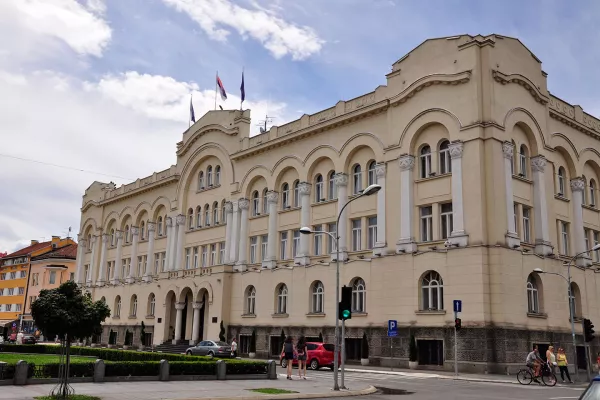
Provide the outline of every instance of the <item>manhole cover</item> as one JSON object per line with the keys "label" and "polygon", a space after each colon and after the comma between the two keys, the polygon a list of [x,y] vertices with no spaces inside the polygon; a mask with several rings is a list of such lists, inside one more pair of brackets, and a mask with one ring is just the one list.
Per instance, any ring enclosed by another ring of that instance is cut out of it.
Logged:
{"label": "manhole cover", "polygon": [[377,391],[378,390],[377,394],[388,395],[407,395],[414,394],[414,392],[412,392],[402,389],[391,388],[376,386]]}

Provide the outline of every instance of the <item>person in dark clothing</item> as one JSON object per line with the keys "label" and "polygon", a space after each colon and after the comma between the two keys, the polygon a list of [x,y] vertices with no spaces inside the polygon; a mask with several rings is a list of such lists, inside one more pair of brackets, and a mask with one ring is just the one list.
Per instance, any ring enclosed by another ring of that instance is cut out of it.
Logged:
{"label": "person in dark clothing", "polygon": [[294,354],[297,353],[293,342],[293,338],[288,335],[284,342],[282,349],[283,358],[287,361],[287,379],[292,381],[292,366],[294,358]]}
{"label": "person in dark clothing", "polygon": [[299,377],[306,379],[306,365],[307,355],[306,340],[304,336],[301,336],[298,340],[296,347],[297,354],[298,364]]}

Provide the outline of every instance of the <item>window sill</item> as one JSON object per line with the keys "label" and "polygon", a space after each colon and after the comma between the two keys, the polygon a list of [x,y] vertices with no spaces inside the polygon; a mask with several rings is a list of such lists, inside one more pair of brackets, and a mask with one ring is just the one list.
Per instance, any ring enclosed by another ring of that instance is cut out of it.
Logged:
{"label": "window sill", "polygon": [[128,318],[129,319],[137,319],[137,316],[133,315],[129,315]]}
{"label": "window sill", "polygon": [[548,317],[546,313],[537,313],[527,312],[527,317],[534,318],[547,319],[547,317]]}
{"label": "window sill", "polygon": [[415,180],[414,183],[417,183],[424,182],[432,180],[439,179],[446,177],[452,176],[452,175],[451,171],[450,173],[439,174],[431,175],[427,177],[420,177]]}
{"label": "window sill", "polygon": [[207,187],[201,188],[196,191],[197,194],[200,193],[215,189],[220,187],[222,185],[218,184],[214,184],[216,185],[210,185]]}
{"label": "window sill", "polygon": [[527,183],[533,184],[533,181],[530,179],[524,176],[517,175],[513,174],[512,176],[513,178],[524,182]]}
{"label": "window sill", "polygon": [[368,315],[368,313],[366,312],[361,312],[353,311],[351,312],[352,318],[356,318],[367,317]]}
{"label": "window sill", "polygon": [[415,310],[415,314],[420,315],[444,315],[446,314],[446,310]]}
{"label": "window sill", "polygon": [[306,316],[309,317],[317,317],[322,318],[326,317],[326,314],[324,313],[307,313]]}
{"label": "window sill", "polygon": [[337,203],[337,199],[324,199],[326,200],[318,201],[319,202],[315,201],[315,202],[311,203],[311,207],[316,206],[322,205],[326,204]]}
{"label": "window sill", "polygon": [[266,217],[268,217],[268,214],[266,214],[260,213],[262,214],[252,215],[248,218],[251,220],[258,219]]}
{"label": "window sill", "polygon": [[600,210],[595,206],[597,205],[587,205],[583,204],[582,207],[591,211],[598,212],[600,212]]}
{"label": "window sill", "polygon": [[112,319],[118,319],[116,320],[120,319],[120,316],[112,316]]}
{"label": "window sill", "polygon": [[293,206],[291,206],[288,208],[282,209],[278,211],[279,214],[294,211],[299,210],[302,208],[298,206],[291,207]]}
{"label": "window sill", "polygon": [[149,315],[145,316],[145,319],[148,320],[154,320],[155,318],[155,316],[153,315]]}
{"label": "window sill", "polygon": [[558,194],[555,194],[554,197],[555,199],[560,200],[565,202],[569,202],[571,201],[567,198],[563,196],[565,195]]}
{"label": "window sill", "polygon": [[244,318],[256,318],[256,314],[242,314],[241,317]]}
{"label": "window sill", "polygon": [[289,316],[289,314],[285,313],[275,313],[271,315],[274,318],[288,318]]}

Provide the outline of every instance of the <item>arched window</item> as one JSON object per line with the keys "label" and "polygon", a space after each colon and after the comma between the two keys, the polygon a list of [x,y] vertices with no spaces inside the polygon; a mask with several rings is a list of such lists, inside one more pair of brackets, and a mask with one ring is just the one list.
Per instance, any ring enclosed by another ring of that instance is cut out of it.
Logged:
{"label": "arched window", "polygon": [[333,199],[337,198],[337,188],[335,184],[335,178],[334,180],[335,175],[335,171],[331,171],[329,174],[328,189],[328,199],[332,200]]}
{"label": "arched window", "polygon": [[572,303],[572,310],[573,308],[575,318],[582,317],[582,311],[581,296],[579,288],[577,284],[573,282],[572,281],[570,288],[569,298]]}
{"label": "arched window", "polygon": [[512,148],[513,150],[511,162],[511,174],[515,175],[516,167],[516,159],[515,154],[516,156],[516,148],[517,150],[516,144],[514,140],[511,140]]}
{"label": "arched window", "polygon": [[565,170],[561,165],[558,170],[558,195],[563,196],[565,196],[566,192],[565,190],[566,186],[566,174]]}
{"label": "arched window", "polygon": [[280,284],[277,293],[276,313],[279,314],[286,314],[287,312],[287,306],[288,290],[286,285],[284,284]]}
{"label": "arched window", "polygon": [[361,313],[366,313],[366,288],[364,280],[360,278],[356,278],[352,284],[352,312]]}
{"label": "arched window", "polygon": [[424,145],[420,151],[420,178],[425,178],[429,177],[432,171],[431,168],[431,149],[429,145]]}
{"label": "arched window", "polygon": [[520,176],[526,178],[528,174],[527,173],[527,163],[528,153],[527,148],[525,145],[521,145],[519,151],[519,168]]}
{"label": "arched window", "polygon": [[198,190],[202,190],[205,188],[204,183],[204,172],[202,171],[200,171],[198,177]]}
{"label": "arched window", "polygon": [[449,152],[449,146],[450,142],[448,140],[444,140],[440,145],[439,150],[439,168],[440,174],[446,174],[451,172],[451,160]]}
{"label": "arched window", "polygon": [[294,207],[300,207],[300,197],[299,180],[296,180],[294,183],[294,189],[293,187],[294,193],[293,191],[294,203]]}
{"label": "arched window", "polygon": [[262,193],[262,204],[263,214],[266,215],[268,214],[268,205],[267,196],[268,190],[269,189],[265,188]]}
{"label": "arched window", "polygon": [[125,228],[124,236],[125,238],[125,243],[129,243],[130,241],[130,230],[129,225],[126,225]]}
{"label": "arched window", "polygon": [[213,185],[213,171],[212,166],[208,166],[207,171],[207,183],[208,187],[212,187]]}
{"label": "arched window", "polygon": [[196,227],[198,227],[198,228],[202,227],[202,210],[201,206],[197,206],[196,209]]}
{"label": "arched window", "polygon": [[87,236],[87,249],[85,250],[90,251],[92,250],[92,242],[91,240],[92,236],[93,235],[89,234]]}
{"label": "arched window", "polygon": [[422,279],[421,285],[422,291],[422,310],[443,310],[443,282],[441,277],[436,271],[429,271]]}
{"label": "arched window", "polygon": [[227,223],[226,216],[226,202],[224,199],[221,204],[221,220],[223,224],[225,224]]}
{"label": "arched window", "polygon": [[100,302],[106,303],[106,299],[103,295],[100,300],[102,301]]}
{"label": "arched window", "polygon": [[119,316],[120,318],[121,304],[122,304],[120,295],[119,297],[118,295],[115,300],[114,314],[113,316],[118,318]]}
{"label": "arched window", "polygon": [[210,206],[207,204],[205,204],[204,211],[204,218],[205,226],[210,226]]}
{"label": "arched window", "polygon": [[373,160],[368,163],[368,181],[367,186],[369,186],[377,183],[376,168],[376,161]]}
{"label": "arched window", "polygon": [[362,170],[360,165],[356,164],[353,168],[352,170],[353,176],[353,193],[355,194],[359,194],[362,190]]}
{"label": "arched window", "polygon": [[162,236],[163,234],[163,217],[161,216],[159,216],[157,220],[158,236]]}
{"label": "arched window", "polygon": [[113,229],[111,229],[110,234],[111,246],[115,246],[116,245],[116,241],[115,230]]}
{"label": "arched window", "polygon": [[136,295],[133,295],[131,299],[131,303],[130,316],[136,316],[137,314],[137,308],[138,304],[137,297]]}
{"label": "arched window", "polygon": [[286,183],[285,182],[282,186],[282,209],[285,209],[290,207],[289,200],[289,185]]}
{"label": "arched window", "polygon": [[584,191],[583,189],[582,196],[582,203],[584,204],[588,204],[588,198],[587,200],[588,194],[587,189],[585,189],[588,185],[588,182],[586,177],[584,176],[586,175],[582,175],[582,177],[584,184]]}
{"label": "arched window", "polygon": [[188,211],[188,229],[193,229],[194,225],[194,211],[191,207]]}
{"label": "arched window", "polygon": [[311,313],[324,313],[324,287],[321,281],[317,281],[313,283],[311,288],[312,302]]}
{"label": "arched window", "polygon": [[218,202],[214,202],[213,205],[213,224],[215,225],[219,224],[219,215]]}
{"label": "arched window", "polygon": [[323,194],[323,178],[321,174],[316,175],[315,184],[315,202],[320,202],[325,200],[325,198]]}
{"label": "arched window", "polygon": [[156,298],[154,294],[152,292],[149,296],[147,315],[150,316],[154,316],[155,314]]}
{"label": "arched window", "polygon": [[221,168],[218,164],[215,168],[215,186],[221,185],[220,184],[221,176]]}
{"label": "arched window", "polygon": [[141,240],[145,240],[145,222],[143,221],[141,221],[140,228],[140,238]]}
{"label": "arched window", "polygon": [[260,215],[260,203],[259,205],[260,200],[258,191],[254,191],[252,195],[252,215],[255,216]]}
{"label": "arched window", "polygon": [[254,286],[250,286],[246,289],[245,298],[245,306],[246,308],[245,313],[249,315],[254,315],[256,310],[255,308],[256,304],[256,290]]}
{"label": "arched window", "polygon": [[162,230],[164,235],[167,235],[167,223],[168,221],[167,216],[166,214],[163,218],[163,228]]}
{"label": "arched window", "polygon": [[591,179],[589,185],[589,204],[590,206],[595,207],[596,203],[596,192],[595,194],[596,188],[595,180]]}
{"label": "arched window", "polygon": [[528,313],[540,313],[538,285],[537,278],[530,274],[527,280],[527,291]]}

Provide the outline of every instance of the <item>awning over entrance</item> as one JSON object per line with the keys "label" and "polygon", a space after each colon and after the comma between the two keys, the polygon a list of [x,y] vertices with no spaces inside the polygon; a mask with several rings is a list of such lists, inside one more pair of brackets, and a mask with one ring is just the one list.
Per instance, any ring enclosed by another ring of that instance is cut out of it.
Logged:
{"label": "awning over entrance", "polygon": [[5,327],[13,322],[15,322],[18,320],[0,320],[0,325],[1,327]]}

